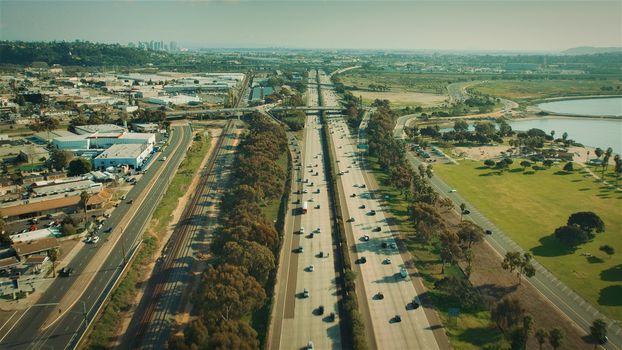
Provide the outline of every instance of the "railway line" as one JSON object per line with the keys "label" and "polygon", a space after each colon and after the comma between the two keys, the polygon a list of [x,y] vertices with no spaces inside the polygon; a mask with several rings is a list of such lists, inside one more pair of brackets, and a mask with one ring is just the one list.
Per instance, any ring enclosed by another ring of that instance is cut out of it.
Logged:
{"label": "railway line", "polygon": [[215,192],[214,169],[227,151],[226,147],[231,141],[229,136],[236,124],[235,120],[229,120],[223,130],[217,141],[214,151],[200,175],[201,179],[194,194],[185,208],[177,226],[163,249],[163,253],[153,272],[138,309],[134,313],[134,318],[131,323],[135,329],[130,329],[125,333],[133,335],[131,348],[156,348],[165,340],[168,333],[168,319],[171,312],[177,309],[175,302],[180,299],[189,275],[189,269],[192,263],[190,259],[184,259],[192,255],[191,249],[192,241],[203,228],[205,213],[208,209],[205,201]]}

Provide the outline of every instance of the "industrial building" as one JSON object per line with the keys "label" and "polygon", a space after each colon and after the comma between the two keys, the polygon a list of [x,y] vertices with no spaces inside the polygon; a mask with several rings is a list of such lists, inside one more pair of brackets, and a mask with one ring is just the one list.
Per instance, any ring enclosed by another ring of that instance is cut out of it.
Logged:
{"label": "industrial building", "polygon": [[118,133],[104,133],[98,132],[93,134],[83,135],[78,135],[54,138],[52,142],[52,145],[59,149],[69,149],[74,150],[95,148],[104,149],[117,144],[145,144],[152,145],[156,143],[155,134],[147,133],[130,133],[126,132]]}
{"label": "industrial building", "polygon": [[93,160],[94,169],[105,169],[109,167],[116,167],[120,165],[128,165],[135,169],[140,169],[151,154],[153,149],[153,144],[117,144],[111,146]]}
{"label": "industrial building", "polygon": [[80,135],[90,135],[96,133],[120,133],[127,132],[126,128],[112,124],[100,124],[98,125],[90,125],[74,126],[75,132]]}

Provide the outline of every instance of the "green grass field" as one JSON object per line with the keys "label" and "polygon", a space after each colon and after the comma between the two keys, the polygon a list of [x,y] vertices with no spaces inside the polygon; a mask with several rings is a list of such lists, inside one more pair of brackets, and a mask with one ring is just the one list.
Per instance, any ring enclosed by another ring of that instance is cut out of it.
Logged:
{"label": "green grass field", "polygon": [[[473,87],[473,90],[486,94],[506,98],[511,100],[524,101],[549,98],[570,96],[610,94],[622,94],[621,88],[619,88],[622,83],[620,80],[552,80],[525,81],[521,80],[511,80],[509,81],[489,81]],[[613,87],[614,91],[604,91],[600,89],[603,87]]]}
{"label": "green grass field", "polygon": [[432,245],[422,245],[415,237],[415,230],[409,219],[408,210],[408,203],[396,188],[387,185],[387,175],[380,170],[374,157],[368,156],[374,170],[374,175],[378,181],[379,191],[383,197],[388,196],[389,210],[396,220],[402,237],[409,251],[413,257],[417,268],[423,279],[425,285],[444,326],[453,349],[460,350],[477,350],[485,347],[492,349],[497,345],[501,348],[507,347],[507,342],[502,334],[490,321],[490,314],[488,310],[463,310],[455,321],[450,321],[448,314],[448,308],[457,306],[448,302],[444,294],[434,289],[434,282],[448,276],[464,277],[461,270],[454,266],[446,266],[445,275],[441,275],[441,262]]}
{"label": "green grass field", "polygon": [[[511,170],[498,175],[496,171],[483,167],[483,163],[472,161],[461,161],[460,165],[439,164],[435,166],[436,174],[445,180],[522,247],[531,251],[536,259],[565,283],[608,315],[618,320],[622,320],[622,242],[620,235],[622,231],[622,192],[603,185],[581,169],[565,176],[558,165],[550,169],[524,173],[515,163]],[[578,211],[592,211],[598,214],[606,224],[606,232],[598,234],[594,240],[583,245],[573,252],[563,248],[552,235],[555,228],[564,225],[569,215]],[[609,257],[598,249],[605,243],[615,248],[615,254]],[[581,256],[582,253],[590,253],[592,257]]]}
{"label": "green grass field", "polygon": [[338,76],[346,86],[362,89],[367,89],[370,84],[383,85],[389,86],[392,92],[422,92],[447,95],[447,91],[446,86],[451,83],[470,80],[470,77],[466,78],[457,74],[426,74],[410,72],[369,71],[360,69],[354,69]]}

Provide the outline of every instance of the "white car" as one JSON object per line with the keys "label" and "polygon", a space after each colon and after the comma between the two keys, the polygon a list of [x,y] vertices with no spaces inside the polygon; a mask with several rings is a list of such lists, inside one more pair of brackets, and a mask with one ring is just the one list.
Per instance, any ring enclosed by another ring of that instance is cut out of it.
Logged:
{"label": "white car", "polygon": [[309,267],[307,268],[309,272],[314,272],[314,265],[309,265],[311,266],[307,266]]}
{"label": "white car", "polygon": [[93,243],[98,243],[100,239],[98,236],[94,236],[91,241]]}
{"label": "white car", "polygon": [[300,227],[299,233],[300,232],[302,234],[304,234],[305,230],[304,227]]}

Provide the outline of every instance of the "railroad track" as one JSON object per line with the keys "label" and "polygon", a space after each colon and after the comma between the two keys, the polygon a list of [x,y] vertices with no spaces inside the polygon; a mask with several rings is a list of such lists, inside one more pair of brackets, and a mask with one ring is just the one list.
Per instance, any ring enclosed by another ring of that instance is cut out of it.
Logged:
{"label": "railroad track", "polygon": [[[143,308],[141,317],[135,333],[132,348],[137,349],[141,348],[149,330],[150,325],[153,321],[157,306],[162,296],[166,291],[166,285],[175,274],[175,267],[176,261],[179,257],[186,256],[189,248],[188,243],[196,231],[195,228],[196,224],[193,220],[202,197],[210,193],[209,179],[217,160],[221,154],[225,140],[233,127],[235,121],[229,120],[223,130],[217,141],[214,151],[201,175],[201,179],[194,194],[185,208],[179,222],[183,224],[177,226],[168,241],[163,250],[164,255],[160,263],[156,266],[142,299],[148,302]],[[158,328],[155,333],[160,332],[164,322],[158,322]]]}

